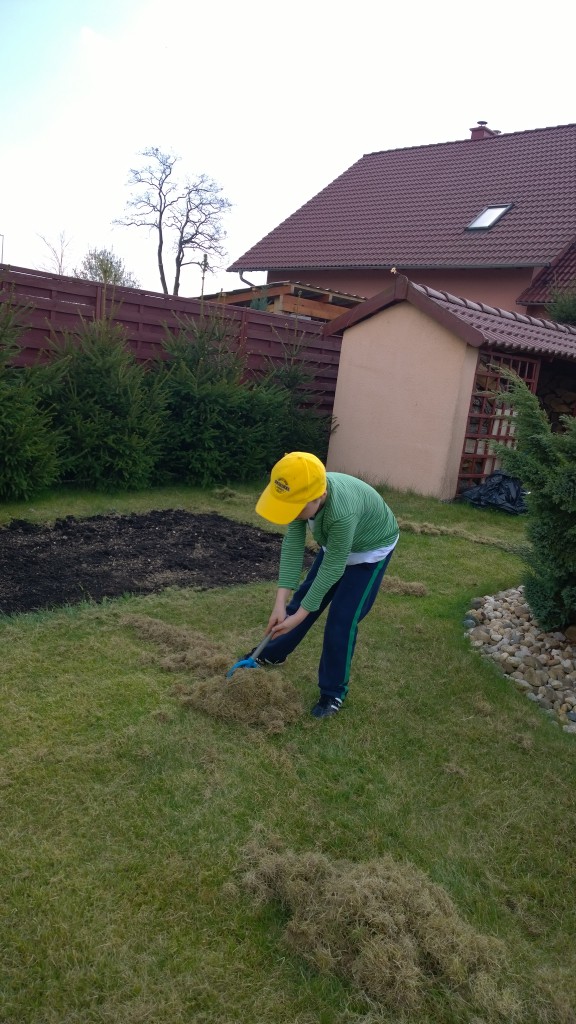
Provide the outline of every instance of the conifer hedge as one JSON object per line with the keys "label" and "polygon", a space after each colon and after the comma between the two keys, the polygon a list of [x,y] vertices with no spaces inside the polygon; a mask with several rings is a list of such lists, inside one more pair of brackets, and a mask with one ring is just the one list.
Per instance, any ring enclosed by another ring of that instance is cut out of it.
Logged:
{"label": "conifer hedge", "polygon": [[287,450],[310,450],[325,460],[331,425],[330,417],[318,414],[305,393],[306,371],[282,373],[282,366],[257,378],[250,374],[224,319],[183,320],[176,332],[165,335],[165,359],[143,365],[128,348],[122,327],[108,319],[85,322],[74,332],[52,341],[49,362],[30,371],[11,367],[24,321],[23,310],[10,303],[2,303],[0,323],[0,500],[26,499],[56,482],[100,490],[137,489],[168,482],[206,485],[247,481],[264,477],[277,459]]}
{"label": "conifer hedge", "polygon": [[12,362],[18,351],[17,343],[22,330],[26,310],[11,303],[1,303],[0,308],[0,500],[6,501],[27,500],[56,481],[60,472],[59,448],[60,439],[49,414],[42,406],[41,392],[34,371],[13,368]]}
{"label": "conifer hedge", "polygon": [[539,401],[522,380],[512,373],[507,371],[509,394],[514,411],[515,433],[517,444],[514,449],[499,444],[496,449],[507,472],[521,479],[528,492],[526,499],[529,512],[526,531],[531,546],[526,559],[525,582],[526,599],[540,626],[545,630],[561,630],[576,622],[576,418],[568,415],[561,417],[562,431],[554,433],[547,416]]}
{"label": "conifer hedge", "polygon": [[60,478],[62,482],[102,490],[147,488],[152,481],[160,453],[163,427],[164,396],[156,376],[147,372],[126,346],[123,328],[106,319],[84,322],[74,334],[67,332],[52,347],[52,355],[47,365],[38,371],[41,382],[42,401],[62,439]]}

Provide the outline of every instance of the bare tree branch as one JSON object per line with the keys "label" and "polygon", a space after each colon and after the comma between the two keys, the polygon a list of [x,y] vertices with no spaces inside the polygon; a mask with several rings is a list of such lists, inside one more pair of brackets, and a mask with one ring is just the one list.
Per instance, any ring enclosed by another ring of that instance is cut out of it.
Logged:
{"label": "bare tree branch", "polygon": [[50,252],[50,259],[48,265],[43,267],[42,269],[54,272],[59,275],[64,275],[66,272],[66,258],[65,254],[67,249],[71,243],[72,239],[66,239],[66,231],[61,231],[56,242],[52,242],[40,233],[39,236]]}
{"label": "bare tree branch", "polygon": [[[157,232],[157,259],[160,278],[164,294],[168,294],[164,257],[165,247],[169,244],[174,254],[175,272],[172,294],[179,294],[182,266],[194,264],[201,266],[204,273],[213,269],[201,257],[205,255],[220,259],[226,254],[223,245],[225,234],[222,225],[222,217],[231,204],[222,196],[220,187],[204,173],[190,181],[187,177],[182,185],[173,179],[172,173],[178,157],[161,152],[158,147],[151,147],[140,154],[152,161],[142,169],[131,169],[129,184],[140,190],[128,200],[126,216],[114,222],[124,226],[144,227]],[[184,258],[196,252],[199,258]]]}

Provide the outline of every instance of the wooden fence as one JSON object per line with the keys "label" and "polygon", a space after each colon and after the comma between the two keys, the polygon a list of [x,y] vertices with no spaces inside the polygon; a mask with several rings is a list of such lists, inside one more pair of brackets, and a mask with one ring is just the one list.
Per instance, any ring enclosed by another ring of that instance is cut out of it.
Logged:
{"label": "wooden fence", "polygon": [[25,317],[26,326],[21,337],[18,365],[30,365],[48,359],[48,343],[51,337],[58,337],[64,331],[74,332],[82,321],[106,316],[123,327],[129,347],[140,361],[165,358],[166,354],[162,342],[167,332],[178,329],[182,318],[200,318],[216,314],[230,324],[231,334],[242,353],[246,356],[248,368],[256,372],[283,361],[287,352],[295,353],[314,377],[310,389],[323,412],[332,412],[341,344],[341,335],[323,336],[323,324],[304,319],[211,302],[122,287],[110,288],[100,284],[24,268],[0,265],[0,302],[11,301],[28,307]]}

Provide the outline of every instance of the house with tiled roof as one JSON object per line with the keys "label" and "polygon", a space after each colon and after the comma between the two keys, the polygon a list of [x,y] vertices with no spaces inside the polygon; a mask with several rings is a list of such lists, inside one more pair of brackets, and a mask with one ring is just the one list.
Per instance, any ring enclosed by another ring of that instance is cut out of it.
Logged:
{"label": "house with tiled roof", "polygon": [[544,316],[551,288],[571,282],[576,274],[576,124],[499,134],[480,121],[465,140],[368,153],[230,265],[231,272],[267,271],[268,282],[305,281],[310,285],[368,297],[381,292],[393,267],[413,281],[500,308]]}
{"label": "house with tiled roof", "polygon": [[536,275],[529,286],[518,298],[518,304],[526,307],[528,313],[536,315],[550,300],[555,293],[576,288],[576,240],[567,246],[548,266],[541,269]]}
{"label": "house with tiled roof", "polygon": [[404,275],[391,274],[383,291],[342,314],[324,328],[324,335],[343,334],[334,406],[336,428],[331,437],[327,468],[364,477],[371,481],[448,500],[490,475],[499,466],[492,447],[494,440],[514,445],[514,418],[506,397],[506,380],[500,368],[513,369],[540,399],[553,424],[561,427],[561,415],[576,415],[576,328],[496,307],[409,281]]}

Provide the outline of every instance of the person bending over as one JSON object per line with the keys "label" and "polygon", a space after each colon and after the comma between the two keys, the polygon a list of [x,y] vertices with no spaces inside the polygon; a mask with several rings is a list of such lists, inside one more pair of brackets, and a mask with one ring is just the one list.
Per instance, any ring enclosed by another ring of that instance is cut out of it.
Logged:
{"label": "person bending over", "polygon": [[[282,544],[276,601],[267,625],[271,638],[258,661],[261,666],[281,664],[301,641],[325,609],[329,606],[318,673],[320,696],[311,713],[317,719],[333,715],[339,711],[346,696],[359,624],[372,607],[399,536],[399,529],[394,514],[375,489],[362,480],[347,474],[326,471],[324,464],[310,452],[290,452],[280,459],[272,469],[270,481],[256,504],[256,512],[271,523],[289,526]],[[300,582],[304,557],[307,525],[320,549],[304,580]]]}

